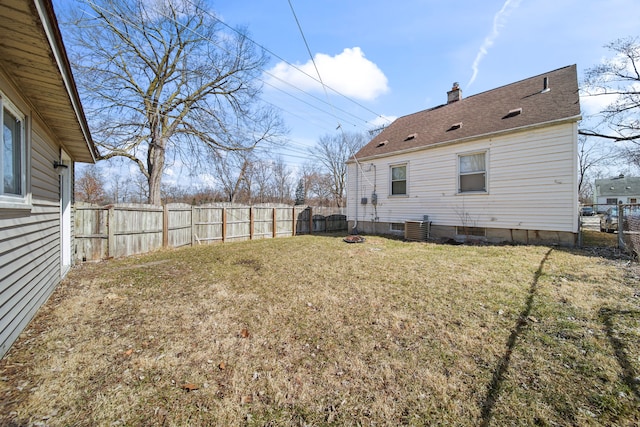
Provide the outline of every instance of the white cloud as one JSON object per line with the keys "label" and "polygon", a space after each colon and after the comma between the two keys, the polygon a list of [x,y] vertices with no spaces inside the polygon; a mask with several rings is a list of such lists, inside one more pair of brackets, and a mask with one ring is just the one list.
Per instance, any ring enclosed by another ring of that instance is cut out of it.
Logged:
{"label": "white cloud", "polygon": [[[372,100],[389,91],[387,78],[376,64],[367,59],[359,47],[347,48],[341,53],[335,56],[319,53],[315,55],[314,60],[323,83],[330,88],[346,96],[361,100]],[[322,92],[323,88],[318,81],[318,75],[312,61],[310,60],[303,64],[295,64],[295,67],[283,62],[279,63],[267,72],[267,84],[287,90],[287,83],[305,91]],[[328,88],[328,93],[333,93]]]}
{"label": "white cloud", "polygon": [[599,113],[604,109],[611,104],[617,99],[617,95],[580,95],[580,104],[583,115],[586,117],[595,115]]}
{"label": "white cloud", "polygon": [[488,54],[488,50],[494,43],[500,34],[500,29],[506,24],[506,19],[513,9],[517,8],[519,6],[520,0],[506,0],[501,9],[494,15],[492,31],[489,34],[485,39],[478,52],[472,66],[473,73],[471,78],[466,87],[467,89],[475,80],[479,70],[479,65],[482,59]]}

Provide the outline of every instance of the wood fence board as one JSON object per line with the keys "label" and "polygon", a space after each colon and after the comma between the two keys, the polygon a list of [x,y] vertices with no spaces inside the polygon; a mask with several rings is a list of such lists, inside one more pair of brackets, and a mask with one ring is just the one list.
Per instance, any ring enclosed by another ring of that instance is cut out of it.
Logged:
{"label": "wood fence board", "polygon": [[177,247],[196,244],[210,244],[228,241],[234,241],[291,236],[321,230],[346,230],[346,216],[333,214],[331,218],[318,215],[315,209],[304,206],[260,205],[254,207],[226,204],[199,206],[192,206],[184,204],[169,204],[165,207],[133,204],[122,204],[100,207],[78,204],[75,208],[74,217],[76,261],[100,260],[110,257],[122,257],[154,251],[164,247]]}

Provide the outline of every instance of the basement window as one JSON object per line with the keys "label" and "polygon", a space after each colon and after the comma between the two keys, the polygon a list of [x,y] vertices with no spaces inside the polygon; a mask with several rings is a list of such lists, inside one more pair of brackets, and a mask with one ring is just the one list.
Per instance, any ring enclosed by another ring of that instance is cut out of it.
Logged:
{"label": "basement window", "polygon": [[482,227],[460,226],[456,226],[456,235],[461,236],[467,236],[486,237],[486,228]]}
{"label": "basement window", "polygon": [[404,233],[405,224],[403,223],[390,223],[390,231],[393,232]]}
{"label": "basement window", "polygon": [[507,115],[504,116],[503,119],[514,117],[521,114],[522,112],[522,108],[516,108],[518,109],[513,109],[508,112]]}

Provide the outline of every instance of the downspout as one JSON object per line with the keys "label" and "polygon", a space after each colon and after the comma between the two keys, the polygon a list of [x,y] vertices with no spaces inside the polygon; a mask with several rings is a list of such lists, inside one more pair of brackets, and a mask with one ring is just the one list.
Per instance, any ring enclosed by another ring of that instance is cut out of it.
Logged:
{"label": "downspout", "polygon": [[355,201],[354,199],[355,207],[355,217],[354,224],[352,228],[352,234],[358,234],[357,232],[358,216],[358,179],[359,169],[357,161],[356,160],[355,166],[356,164],[355,185],[356,183],[355,194]]}

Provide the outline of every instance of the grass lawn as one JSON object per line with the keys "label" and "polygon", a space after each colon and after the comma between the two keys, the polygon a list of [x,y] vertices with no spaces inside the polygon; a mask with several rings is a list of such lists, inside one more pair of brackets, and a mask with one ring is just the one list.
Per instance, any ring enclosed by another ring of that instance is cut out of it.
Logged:
{"label": "grass lawn", "polygon": [[363,244],[346,244],[340,236],[303,236],[188,248],[75,267],[0,364],[0,425],[247,425],[251,426],[356,425],[638,425],[640,421],[640,270],[623,259],[605,259],[591,252],[539,246],[457,246],[369,237]]}

